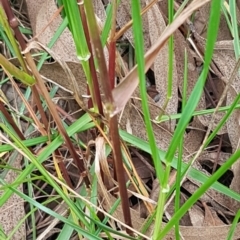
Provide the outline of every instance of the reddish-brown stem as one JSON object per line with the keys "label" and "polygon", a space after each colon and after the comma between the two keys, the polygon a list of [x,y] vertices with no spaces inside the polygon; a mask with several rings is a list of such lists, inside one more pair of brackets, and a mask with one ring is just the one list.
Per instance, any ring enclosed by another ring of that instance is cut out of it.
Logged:
{"label": "reddish-brown stem", "polygon": [[61,155],[58,149],[56,151],[55,149],[55,154],[57,158],[57,160],[59,159],[60,161],[58,163],[60,169],[62,173],[62,175],[68,186],[72,188],[73,190],[73,186],[71,180],[67,171],[66,167],[61,159]]}
{"label": "reddish-brown stem", "polygon": [[[121,146],[118,129],[118,122],[117,117],[116,115],[111,118],[110,117],[109,123],[111,138],[112,142],[114,159],[116,172],[117,180],[119,184],[119,190],[121,198],[122,204],[122,208],[124,216],[125,223],[129,226],[132,226],[130,211],[129,206],[128,196],[126,188],[126,184],[124,172],[125,171],[123,167],[122,156],[121,150],[120,146]],[[130,234],[133,232],[127,232]]]}
{"label": "reddish-brown stem", "polygon": [[[91,109],[93,107],[93,103],[92,98],[89,98],[88,103],[88,109]],[[88,85],[87,87],[87,94],[89,97],[90,94],[90,90]]]}
{"label": "reddish-brown stem", "polygon": [[[17,19],[14,15],[9,3],[7,0],[2,0],[1,2],[7,16],[10,27],[12,28],[15,34],[15,36],[22,50],[25,50],[27,46],[26,45],[25,41],[18,27],[19,24]],[[47,131],[47,129],[48,123],[47,118],[43,109],[38,91],[37,91],[35,86],[34,86],[31,88],[34,95],[35,101],[39,111],[44,125]],[[29,73],[26,67],[27,66],[23,66],[25,71]]]}
{"label": "reddish-brown stem", "polygon": [[46,131],[48,131],[48,124],[49,126],[48,122],[49,122],[47,118],[43,108],[41,102],[39,94],[35,85],[34,84],[31,88],[33,95],[34,101],[36,104],[40,114],[41,118],[42,121]]}
{"label": "reddish-brown stem", "polygon": [[[84,0],[84,4],[86,12],[89,30],[91,38],[91,42],[93,46],[96,58],[98,63],[100,79],[103,90],[105,97],[105,101],[106,111],[105,113],[106,117],[109,121],[109,128],[113,150],[114,159],[116,171],[117,178],[119,185],[119,189],[125,223],[132,227],[130,211],[128,198],[125,179],[124,178],[124,171],[122,159],[121,149],[120,138],[118,130],[118,121],[116,115],[112,117],[111,114],[114,108],[113,98],[106,63],[102,45],[98,31],[98,27],[96,22],[95,15],[93,8],[92,1]],[[129,234],[132,234],[132,231],[128,231]]]}
{"label": "reddish-brown stem", "polygon": [[1,2],[7,16],[9,24],[13,30],[15,34],[16,39],[18,40],[19,44],[23,51],[26,47],[26,44],[24,39],[18,27],[18,21],[14,15],[11,8],[8,0],[1,0]]}
{"label": "reddish-brown stem", "polygon": [[111,87],[112,90],[115,86],[115,66],[116,50],[116,43],[117,42],[114,41],[110,42],[109,47],[109,79]]}
{"label": "reddish-brown stem", "polygon": [[14,130],[18,135],[21,140],[25,140],[25,138],[21,131],[20,131],[18,127],[13,120],[11,116],[5,108],[2,102],[0,100],[0,110],[3,114],[7,120],[9,124],[13,127]]}
{"label": "reddish-brown stem", "polygon": [[116,41],[114,38],[116,31],[116,24],[117,6],[117,2],[116,0],[112,0],[112,19],[111,28],[109,36],[109,73],[109,79],[111,87],[112,90],[115,86],[115,67],[116,61],[115,63],[116,55]]}
{"label": "reddish-brown stem", "polygon": [[[80,17],[81,17],[82,22],[88,48],[91,55],[89,61],[89,65],[92,77],[93,84],[95,97],[99,113],[102,115],[103,115],[102,101],[101,102],[100,90],[98,81],[95,67],[94,62],[92,47],[90,41],[90,39],[88,27],[86,19],[86,17],[83,4],[79,4]],[[78,0],[79,3],[82,0]]]}
{"label": "reddish-brown stem", "polygon": [[[50,110],[53,117],[59,130],[65,141],[70,153],[74,160],[79,170],[82,174],[85,174],[85,169],[83,164],[80,160],[66,131],[63,126],[56,109],[52,101],[49,96],[48,92],[45,85],[44,84],[42,79],[30,54],[28,51],[25,55],[26,59],[27,62],[32,71],[32,72],[36,79],[38,88],[42,91],[41,92],[45,99],[49,109]],[[9,23],[12,28],[13,28],[15,35],[16,38],[23,51],[26,49],[26,44],[22,35],[18,28],[18,22],[14,15],[10,6],[8,0],[1,0],[2,4],[8,18]],[[40,97],[37,91],[35,90],[34,89],[35,96],[35,100],[37,97],[38,101],[37,106],[42,109],[42,105],[38,103],[40,103]],[[84,179],[87,186],[90,184],[89,180],[87,176],[85,176]],[[44,113],[43,109],[40,113]],[[45,119],[44,117],[45,124],[47,124]]]}
{"label": "reddish-brown stem", "polygon": [[88,187],[90,183],[88,177],[87,177],[83,162],[81,161],[80,160],[66,131],[62,123],[55,106],[50,97],[46,87],[42,79],[30,54],[31,53],[27,53],[25,54],[27,62],[32,71],[32,72],[36,79],[39,89],[41,89],[42,95],[43,95],[54,120],[58,128],[58,129],[65,141],[69,151],[75,163],[79,170],[84,176],[84,181]]}

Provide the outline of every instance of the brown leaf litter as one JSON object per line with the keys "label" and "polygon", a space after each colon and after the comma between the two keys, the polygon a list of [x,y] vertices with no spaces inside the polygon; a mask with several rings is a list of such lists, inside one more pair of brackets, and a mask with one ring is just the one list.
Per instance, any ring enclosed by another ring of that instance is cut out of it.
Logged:
{"label": "brown leaf litter", "polygon": [[[188,83],[187,96],[188,98],[197,80],[201,70],[209,12],[209,1],[196,1],[185,10],[171,26],[167,26],[167,1],[163,0],[152,6],[143,17],[145,57],[146,61],[145,71],[151,69],[154,73],[155,89],[160,95],[160,99],[155,102],[150,96],[148,100],[151,119],[154,120],[162,110],[166,97],[167,82],[168,50],[166,42],[171,34],[174,33],[174,65],[172,98],[164,111],[165,115],[178,113],[181,103],[183,84],[184,55],[186,50],[188,57]],[[229,198],[210,189],[197,202],[180,221],[181,225],[180,231],[184,239],[215,239],[216,235],[221,239],[226,239],[234,215],[239,208],[239,202]],[[131,212],[134,230],[140,231],[148,214],[152,212],[155,205],[160,187],[152,172],[151,157],[135,149],[128,150],[123,146],[130,165],[126,170],[126,181],[131,180],[128,194],[132,204]],[[141,110],[141,101],[139,91],[137,87],[138,83],[136,68],[131,69],[130,65],[122,55],[118,52],[117,63],[117,74],[121,83],[113,90],[113,94],[117,108],[115,114],[119,113],[119,122],[121,127],[136,136],[144,140],[148,140]],[[226,24],[225,19],[222,15],[218,40],[216,45],[209,75],[206,83],[205,90],[198,105],[197,110],[215,108],[234,69],[236,62],[234,53],[232,37]],[[230,153],[239,148],[239,110],[236,110],[218,135],[200,156],[194,166],[201,170],[209,176],[228,159]],[[40,43],[46,46],[62,21],[57,8],[53,0],[36,1],[26,0],[28,12],[34,35],[41,33],[37,39]],[[96,148],[95,161],[95,171],[98,178],[99,194],[102,199],[101,203],[104,209],[108,212],[118,196],[117,185],[114,179],[110,159],[105,156],[105,138],[97,137],[94,143]],[[83,71],[75,53],[75,48],[70,31],[66,29],[52,49],[58,58],[65,62],[75,78],[79,87],[77,94],[86,97],[86,81]],[[185,162],[189,161],[200,147],[212,115],[193,117],[184,135],[184,153],[183,158]],[[40,73],[46,81],[56,84],[73,95],[77,90],[66,80],[68,76],[59,62],[45,63]],[[153,128],[158,147],[163,150],[167,150],[176,124],[176,120],[159,124],[153,121]],[[120,29],[131,19],[130,1],[122,0],[118,8],[117,24]],[[187,178],[182,185],[181,205],[199,188],[199,183]],[[240,79],[238,75],[230,87],[222,105],[229,105],[240,92]],[[239,193],[240,162],[236,163],[229,171],[233,174],[229,181],[229,187]],[[93,0],[99,25],[103,26],[106,16],[102,1]],[[165,214],[165,220],[170,219],[174,212],[174,199],[168,202]],[[130,28],[119,41],[127,40],[129,44],[135,46]],[[119,206],[112,216],[124,222],[121,208]],[[223,117],[224,113],[217,113],[213,129]],[[197,9],[193,23],[189,19],[193,8]],[[154,225],[152,224],[146,234],[146,240],[151,235]],[[175,239],[173,230],[167,235],[166,239]],[[150,0],[141,0],[142,8],[149,4]],[[235,240],[240,234],[240,227],[238,224],[235,235]],[[109,220],[110,227],[116,228],[114,220]],[[176,172],[172,171],[172,181],[175,182]],[[191,34],[186,41],[189,28],[191,28]],[[182,1],[175,1],[175,9],[179,8],[177,3]],[[121,95],[124,89],[127,95]],[[4,225],[6,232],[9,226]],[[0,218],[5,217],[0,214]],[[121,228],[120,223],[117,228]]]}

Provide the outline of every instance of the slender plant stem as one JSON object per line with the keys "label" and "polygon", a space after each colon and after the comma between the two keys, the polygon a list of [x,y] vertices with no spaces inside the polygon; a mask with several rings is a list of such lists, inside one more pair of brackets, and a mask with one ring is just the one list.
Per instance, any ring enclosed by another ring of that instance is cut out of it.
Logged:
{"label": "slender plant stem", "polygon": [[[98,29],[96,21],[93,7],[92,2],[88,0],[84,0],[84,4],[90,33],[92,44],[95,52],[97,63],[98,61],[100,79],[103,89],[105,96],[105,113],[106,117],[109,121],[109,127],[113,149],[114,161],[115,169],[119,186],[119,190],[122,202],[122,206],[125,223],[130,226],[132,226],[127,191],[124,177],[123,176],[124,169],[122,159],[120,139],[118,129],[118,125],[117,116],[112,116],[112,113],[114,110],[113,98],[111,89],[111,85],[109,80],[107,68],[102,46],[101,40],[98,34]],[[129,235],[133,233],[128,230]]]}
{"label": "slender plant stem", "polygon": [[112,21],[110,34],[109,39],[109,79],[111,87],[111,89],[113,89],[115,84],[115,68],[116,50],[116,40],[114,39],[116,26],[116,20],[117,4],[117,0],[112,0]]}
{"label": "slender plant stem", "polygon": [[[89,65],[92,77],[93,82],[93,86],[94,94],[96,101],[98,111],[102,116],[103,112],[102,101],[101,102],[100,90],[98,81],[95,67],[94,62],[92,47],[90,43],[90,39],[89,32],[87,24],[86,16],[85,14],[84,7],[82,4],[77,4],[79,5],[80,15],[82,20],[83,26],[84,31],[87,43],[88,48],[91,55],[89,61]],[[82,0],[78,0],[78,3],[81,1]]]}

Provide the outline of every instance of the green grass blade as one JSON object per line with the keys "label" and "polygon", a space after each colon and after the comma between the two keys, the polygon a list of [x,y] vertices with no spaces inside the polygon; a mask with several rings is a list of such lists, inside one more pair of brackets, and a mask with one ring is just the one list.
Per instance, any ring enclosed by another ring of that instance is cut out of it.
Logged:
{"label": "green grass blade", "polygon": [[213,0],[211,4],[211,13],[209,21],[209,25],[207,37],[206,48],[204,62],[204,66],[201,74],[189,98],[185,108],[180,119],[171,141],[170,146],[166,155],[166,161],[171,162],[177,148],[178,144],[178,139],[182,138],[182,137],[187,125],[188,124],[197,105],[201,96],[205,82],[208,72],[212,56],[216,39],[217,38],[220,14],[221,1],[217,0]]}
{"label": "green grass blade", "polygon": [[5,43],[7,47],[10,51],[12,56],[13,56],[14,58],[15,54],[14,50],[8,38],[1,25],[0,26],[0,32],[1,40]]}
{"label": "green grass blade", "polygon": [[80,61],[86,61],[89,59],[90,55],[87,44],[81,19],[79,13],[79,8],[77,2],[78,1],[66,0],[62,0],[65,12],[68,19],[69,27],[72,33],[76,48],[77,56],[78,57]]}
{"label": "green grass blade", "polygon": [[[149,154],[151,154],[151,151],[149,143],[124,131],[120,130],[120,135],[123,140],[128,143]],[[218,182],[216,182],[210,187],[213,189],[220,193],[221,193],[240,202],[240,194],[237,193],[233,191],[227,187]],[[200,171],[190,167],[190,169],[187,176],[193,179],[202,184],[206,182],[206,181],[210,178]],[[165,162],[165,158],[166,152],[162,151],[163,150],[158,149],[159,155],[161,159],[163,159],[164,164]],[[175,169],[177,169],[177,158],[174,157],[172,163],[171,161],[171,166]],[[188,166],[189,165],[183,162],[182,163],[182,167],[181,171],[183,174]]]}
{"label": "green grass blade", "polygon": [[[74,230],[74,228],[66,223],[66,225],[65,223],[61,231],[56,240],[66,240],[70,239],[72,234]],[[68,218],[69,221],[72,221],[72,217],[71,214]]]}
{"label": "green grass blade", "polygon": [[[61,188],[52,178],[38,160],[32,153],[29,149],[24,146],[21,140],[17,137],[9,130],[2,124],[0,124],[0,126],[4,131],[4,132],[8,134],[15,143],[16,149],[22,151],[25,155],[35,166],[41,173],[46,179],[49,183],[58,193],[66,203],[81,221],[82,221],[86,228],[89,228],[89,224],[83,216],[83,212],[80,212],[79,209],[77,209],[75,205],[69,197],[63,192]],[[2,196],[1,199],[2,201]]]}
{"label": "green grass blade", "polygon": [[133,29],[133,31],[134,40],[137,63],[137,65],[139,80],[140,93],[143,113],[147,132],[150,145],[151,149],[152,159],[153,157],[154,164],[156,171],[157,178],[158,178],[160,183],[162,182],[163,176],[163,168],[160,161],[157,149],[157,147],[150,119],[150,115],[149,110],[147,98],[146,87],[145,75],[144,68],[144,49],[142,25],[142,21],[140,13],[141,10],[139,1],[131,0],[132,6]]}
{"label": "green grass blade", "polygon": [[21,81],[25,84],[31,86],[36,82],[34,78],[25,72],[16,67],[7,59],[1,54],[0,55],[0,65],[4,68],[12,75]]}
{"label": "green grass blade", "polygon": [[211,186],[214,183],[229,169],[230,169],[233,164],[240,158],[240,150],[239,150],[229,158],[213,175],[199,188],[196,191],[183,205],[178,212],[175,213],[170,220],[159,234],[158,239],[163,239],[170,229],[174,226],[175,222],[179,220],[188,210]]}
{"label": "green grass blade", "polygon": [[238,27],[236,11],[237,11],[236,1],[232,0],[229,1],[230,13],[232,25],[233,40],[235,55],[236,59],[238,59],[240,55],[240,47],[239,38]]}
{"label": "green grass blade", "polygon": [[[89,233],[88,231],[81,228],[76,224],[57,213],[39,203],[32,198],[31,198],[28,196],[17,190],[17,188],[14,188],[10,186],[8,187],[15,193],[25,200],[30,203],[34,206],[52,216],[71,226],[78,232],[84,236],[88,239],[101,240],[101,238],[95,236]],[[0,179],[1,184],[5,184],[3,181],[3,180]]]}
{"label": "green grass blade", "polygon": [[[37,137],[33,139],[24,140],[23,143],[26,147],[31,147],[39,144],[46,143],[48,140],[49,142],[49,137],[45,136],[40,136],[42,137]],[[10,151],[14,149],[11,145],[7,144],[3,144],[5,145],[0,145],[0,153]],[[50,140],[52,140],[56,138],[57,136],[57,134],[54,134],[50,136]]]}
{"label": "green grass blade", "polygon": [[[61,136],[59,136],[53,140],[41,153],[37,158],[37,160],[40,164],[48,158],[63,142],[63,140]],[[86,114],[83,116],[75,122],[69,127],[66,130],[69,136],[71,136],[77,132],[81,131],[81,127],[82,129],[86,124],[90,122],[91,120],[90,115]],[[15,181],[20,183],[24,181],[29,174],[35,169],[35,166],[32,162],[30,165],[25,168]],[[5,192],[0,198],[0,206],[2,206],[9,198],[12,194],[13,192],[9,189],[5,191]],[[27,147],[23,145],[24,149],[25,148]]]}
{"label": "green grass blade", "polygon": [[227,237],[227,240],[231,240],[234,239],[234,231],[235,231],[240,218],[240,210],[238,210],[237,214],[235,216],[230,229]]}
{"label": "green grass blade", "polygon": [[154,240],[159,239],[159,229],[161,229],[162,222],[162,218],[164,211],[164,207],[167,195],[170,190],[170,188],[168,184],[171,167],[171,163],[177,148],[179,144],[179,139],[183,139],[184,132],[200,99],[205,83],[211,61],[212,56],[216,39],[217,39],[218,29],[220,19],[220,15],[221,1],[217,0],[213,0],[211,4],[211,8],[207,38],[205,55],[204,60],[204,64],[202,72],[193,90],[185,107],[182,115],[175,130],[167,152],[165,157],[166,161],[166,168],[164,177],[161,188],[161,192],[159,193],[159,197],[157,207],[156,222],[156,226],[154,230],[153,237]]}
{"label": "green grass blade", "polygon": [[[13,34],[12,28],[10,26],[8,22],[8,20],[2,5],[0,3],[0,24],[4,30],[8,38],[14,52],[14,54],[18,59],[22,67],[25,68],[25,65],[23,58],[16,40]],[[25,70],[27,69],[23,69]]]}
{"label": "green grass blade", "polygon": [[[159,123],[167,121],[176,119],[180,119],[182,117],[182,113],[177,113],[179,114],[168,115],[164,115],[162,116],[160,121],[158,121],[154,120],[158,123]],[[195,117],[193,116],[207,115],[213,113],[214,113],[215,109],[216,108],[211,109],[201,110],[193,112],[192,116]],[[228,106],[220,107],[217,112],[221,112],[229,110],[231,107],[231,105]],[[237,104],[235,107],[235,109],[240,109],[240,104]]]}

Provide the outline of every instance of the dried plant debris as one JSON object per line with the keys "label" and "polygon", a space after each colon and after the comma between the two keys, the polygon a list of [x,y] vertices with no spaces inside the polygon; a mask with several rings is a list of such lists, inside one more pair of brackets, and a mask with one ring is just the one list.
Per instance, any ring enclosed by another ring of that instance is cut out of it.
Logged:
{"label": "dried plant debris", "polygon": [[[1,227],[6,235],[9,236],[17,225],[25,216],[25,212],[23,199],[19,196],[17,194],[13,194],[5,204],[1,207],[0,208],[0,223]],[[18,171],[21,171],[21,166],[22,156],[16,152],[15,152],[8,158],[12,161],[7,163],[14,169],[10,169],[1,173],[0,177],[6,184],[10,184],[14,182],[18,175]],[[24,221],[10,239],[14,239],[12,240],[26,239],[26,233]],[[23,190],[23,186],[21,183],[18,188],[18,191],[22,192]],[[5,192],[1,190],[0,193],[0,197]],[[2,183],[1,185],[0,183],[0,187],[3,187]]]}
{"label": "dried plant debris", "polygon": [[[181,113],[183,93],[185,53],[187,57],[187,100],[201,73],[203,62],[203,55],[206,43],[206,32],[209,16],[210,2],[195,12],[194,18],[188,18],[184,24],[174,32],[173,88],[171,97],[166,108],[163,109],[166,99],[168,71],[168,47],[166,43],[156,55],[147,56],[153,61],[146,76],[148,80],[148,104],[157,145],[162,150],[166,151],[171,141],[178,120],[169,121],[158,123],[154,121],[159,114],[170,115]],[[180,234],[185,239],[216,239],[226,239],[227,235],[236,212],[240,208],[240,203],[210,188],[180,220]],[[40,73],[50,88],[55,84],[61,88],[53,100],[57,102],[58,98],[73,98],[77,95],[88,98],[86,78],[76,53],[74,42],[70,30],[66,28],[51,50],[52,56],[51,60],[42,66]],[[155,174],[151,157],[135,149],[130,149],[128,163],[124,173],[126,182],[131,182],[128,188],[128,193],[134,230],[139,234],[147,218],[156,206],[161,188]],[[232,36],[224,16],[222,14],[218,38],[214,52],[213,59],[204,90],[196,110],[203,110],[216,108],[232,75],[237,62],[234,51]],[[113,157],[106,155],[106,139],[95,132],[83,136],[84,143],[89,145],[85,153],[79,151],[86,164],[95,163],[94,173],[97,178],[97,201],[100,207],[108,213],[117,200],[119,192],[113,168]],[[54,0],[26,0],[13,7],[21,24],[28,28],[32,27],[33,39],[29,40],[29,48],[36,46],[47,46],[58,28],[63,21],[58,8]],[[210,177],[228,158],[231,154],[239,148],[240,131],[239,124],[240,110],[236,110],[209,145],[200,155],[193,165]],[[165,0],[156,2],[142,17],[145,54],[155,44],[162,35],[168,24],[168,2]],[[128,132],[144,140],[148,141],[143,114],[141,110],[141,99],[139,89],[132,87],[129,91],[135,90],[125,107],[119,115],[119,125]],[[213,114],[192,117],[184,135],[183,161],[188,163],[201,146]],[[121,83],[134,67],[134,41],[131,27],[117,40],[118,47],[116,51],[116,82]],[[24,207],[21,199],[15,194],[0,210],[0,222],[4,232],[8,234],[24,216]],[[36,216],[36,222],[39,238],[46,239],[57,236],[62,226],[58,221],[40,212]],[[240,165],[239,160],[218,181],[240,194],[239,180],[240,172]],[[116,21],[118,30],[122,29],[131,19],[131,5],[129,0],[123,0],[118,4]],[[8,83],[1,86],[2,98],[8,99],[5,103],[17,112],[22,101],[11,85]],[[201,185],[195,181],[187,177],[181,187],[180,205],[184,204]],[[220,106],[229,106],[240,92],[240,78],[237,73]],[[94,7],[100,32],[107,18],[105,8],[110,1],[101,0],[94,0]],[[122,209],[119,205],[113,215],[116,220],[111,219],[108,223],[113,229],[125,231],[121,224],[124,220]],[[75,167],[68,158],[66,147],[61,147],[62,159],[65,153],[65,161],[75,186],[78,179]],[[167,203],[164,220],[169,221],[175,212],[174,197]],[[53,202],[49,207],[63,216],[67,216],[67,207],[62,203]],[[28,238],[32,237],[30,229],[27,234],[23,223],[12,239]],[[78,111],[80,107],[72,100],[68,109],[63,102],[61,114]],[[7,182],[12,182],[16,178],[17,172],[10,170],[3,176],[1,171],[1,176]],[[225,114],[219,112],[214,115],[213,131]],[[21,160],[18,155],[17,161],[11,166],[21,170]],[[171,185],[176,181],[176,170],[171,170]],[[154,222],[145,234],[148,240],[153,231]],[[54,166],[50,161],[45,167],[49,172],[54,171]],[[164,239],[174,239],[175,235],[173,229]],[[145,7],[152,1],[148,0],[141,0],[141,8]],[[235,239],[240,236],[240,224],[238,224],[235,233]],[[176,11],[182,1],[175,1]],[[108,62],[108,49],[105,47],[105,56]],[[73,121],[80,115],[74,115],[70,117]],[[54,194],[54,190],[50,187],[49,194]],[[132,79],[138,78],[135,71]],[[13,58],[12,63],[19,65]],[[23,191],[21,184],[18,190]],[[6,49],[5,55],[10,56]],[[73,76],[72,82],[68,77]],[[41,186],[43,190],[48,186]],[[77,236],[73,234],[73,239]]]}

